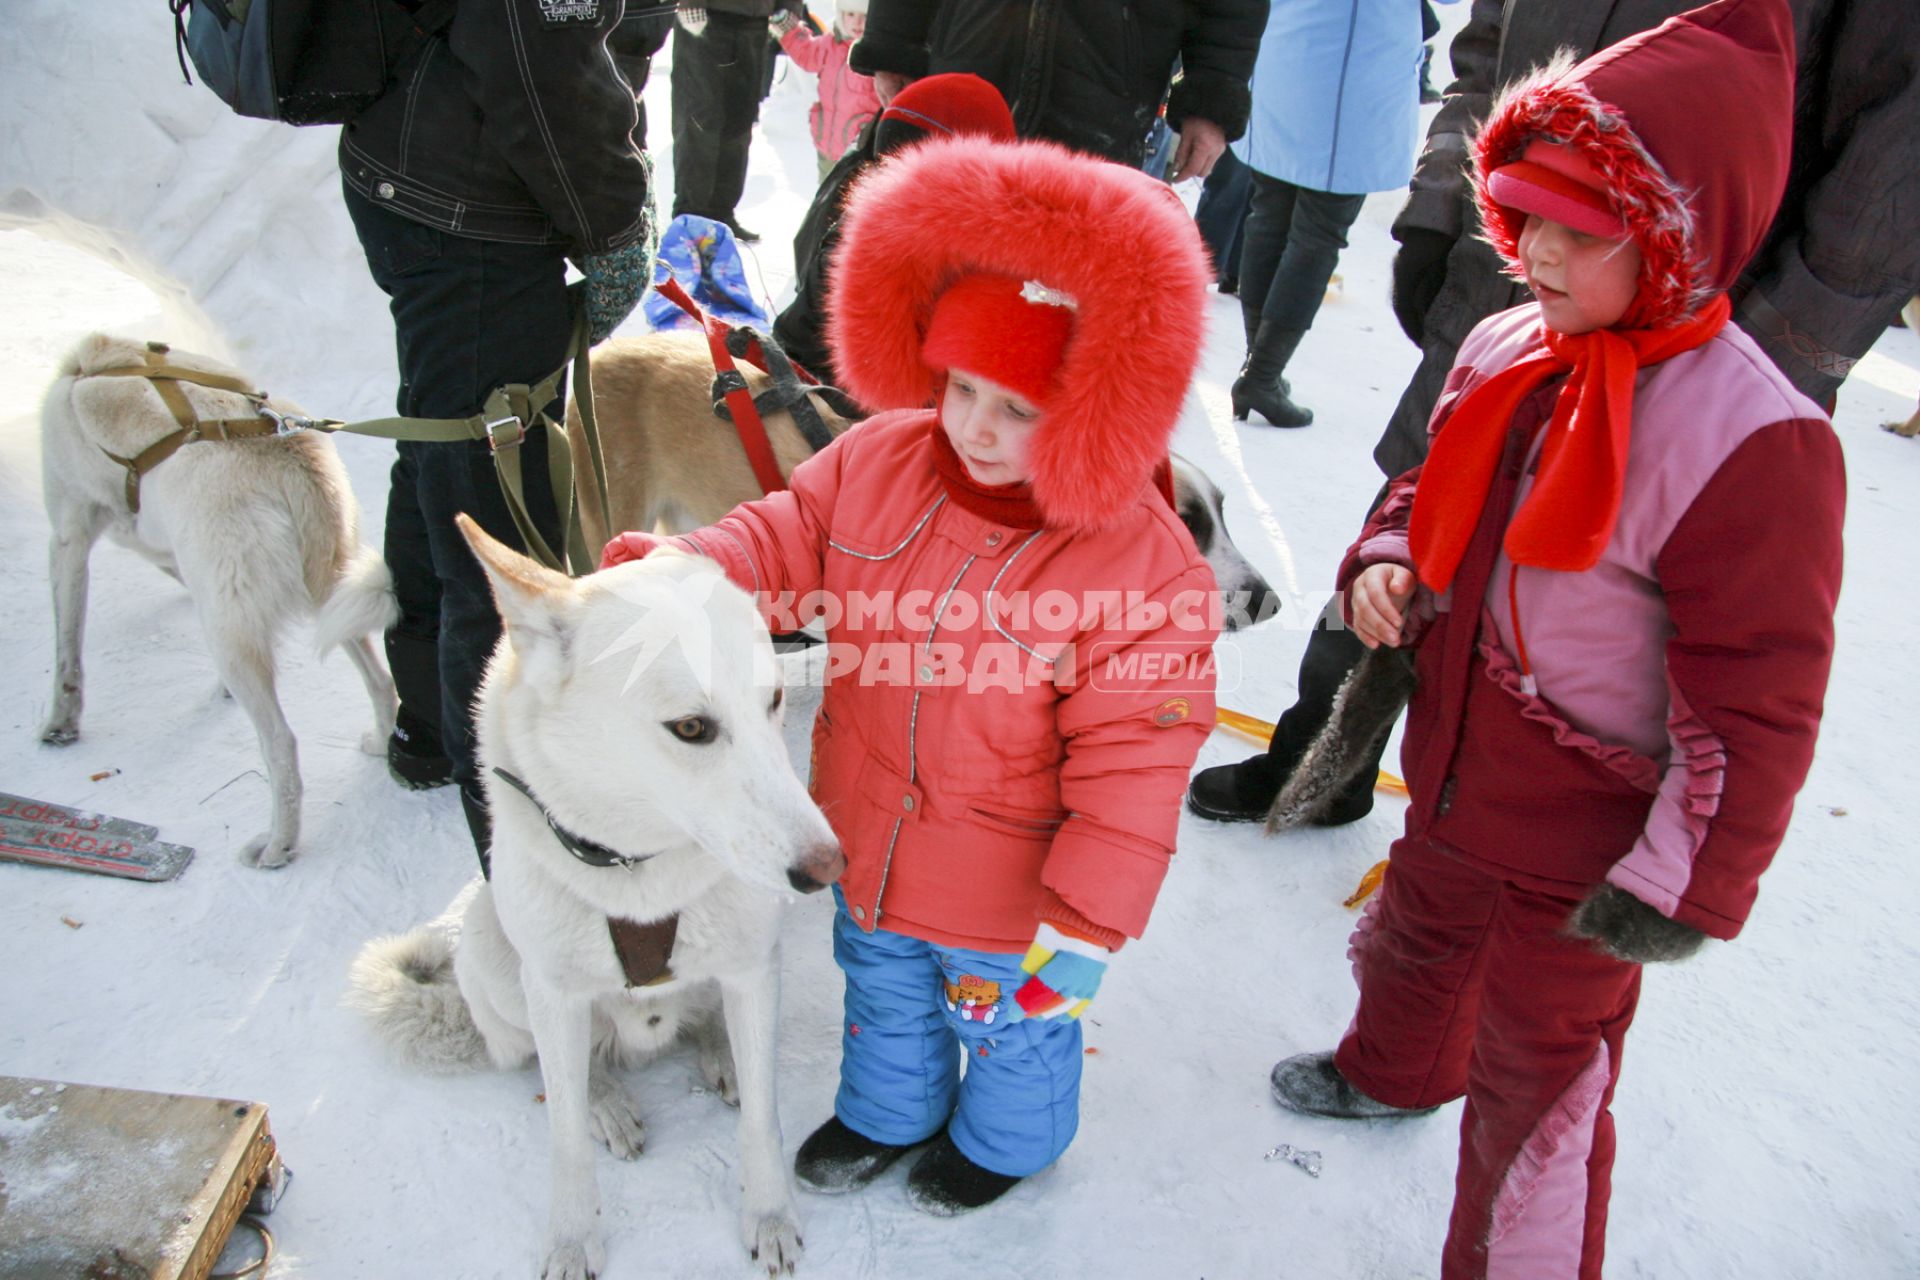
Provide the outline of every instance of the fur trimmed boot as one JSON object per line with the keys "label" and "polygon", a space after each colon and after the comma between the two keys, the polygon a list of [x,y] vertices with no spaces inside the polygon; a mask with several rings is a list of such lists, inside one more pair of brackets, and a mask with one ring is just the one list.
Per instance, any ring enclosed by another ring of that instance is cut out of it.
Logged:
{"label": "fur trimmed boot", "polygon": [[1344,1078],[1335,1066],[1333,1051],[1299,1055],[1283,1060],[1272,1069],[1270,1080],[1273,1097],[1284,1107],[1302,1113],[1336,1118],[1375,1119],[1409,1118],[1431,1114],[1438,1107],[1400,1108],[1378,1101],[1363,1093]]}
{"label": "fur trimmed boot", "polygon": [[1291,400],[1289,386],[1282,374],[1306,332],[1302,329],[1282,329],[1263,319],[1254,334],[1242,369],[1231,390],[1233,418],[1238,421],[1247,421],[1250,412],[1257,412],[1273,426],[1290,428],[1311,425],[1313,412]]}
{"label": "fur trimmed boot", "polygon": [[982,1207],[996,1200],[1021,1181],[1020,1177],[997,1173],[979,1166],[962,1153],[944,1131],[909,1173],[907,1184],[908,1198],[918,1209],[936,1216],[951,1217]]}

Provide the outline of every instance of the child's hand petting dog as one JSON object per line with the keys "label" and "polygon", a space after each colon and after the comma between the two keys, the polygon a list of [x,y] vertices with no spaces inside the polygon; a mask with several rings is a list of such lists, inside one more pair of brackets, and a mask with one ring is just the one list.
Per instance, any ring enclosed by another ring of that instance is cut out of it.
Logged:
{"label": "child's hand petting dog", "polygon": [[629,531],[617,535],[604,546],[598,567],[603,570],[622,564],[642,559],[652,551],[670,542],[670,538],[641,531]]}
{"label": "child's hand petting dog", "polygon": [[1411,570],[1398,564],[1380,563],[1367,567],[1353,581],[1349,591],[1349,621],[1355,633],[1368,648],[1377,648],[1384,644],[1390,647],[1398,646],[1402,639],[1405,616],[1415,588],[1415,577]]}

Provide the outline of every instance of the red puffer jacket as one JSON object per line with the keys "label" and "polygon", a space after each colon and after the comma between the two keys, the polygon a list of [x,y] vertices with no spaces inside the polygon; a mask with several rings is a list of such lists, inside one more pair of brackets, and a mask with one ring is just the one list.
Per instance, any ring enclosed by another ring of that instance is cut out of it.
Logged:
{"label": "red puffer jacket", "polygon": [[1212,575],[1172,509],[1150,485],[1100,530],[1020,529],[973,513],[949,498],[931,462],[932,411],[886,413],[853,429],[794,473],[790,490],[741,507],[717,524],[683,538],[760,596],[774,626],[826,615],[830,678],[814,733],[813,790],[849,857],[842,886],[855,922],[953,945],[1000,951],[1024,949],[1041,918],[1065,922],[1112,945],[1142,932],[1172,852],[1187,774],[1214,721]]}

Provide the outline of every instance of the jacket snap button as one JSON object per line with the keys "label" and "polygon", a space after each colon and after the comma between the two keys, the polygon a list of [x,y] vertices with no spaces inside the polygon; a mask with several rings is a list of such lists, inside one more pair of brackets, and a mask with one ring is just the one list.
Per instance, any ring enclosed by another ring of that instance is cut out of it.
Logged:
{"label": "jacket snap button", "polygon": [[909,812],[913,811],[915,804],[914,797],[910,794],[903,796],[902,803],[903,810]]}
{"label": "jacket snap button", "polygon": [[995,531],[987,534],[985,540],[987,545],[991,547],[999,545],[1003,538],[1002,533]]}
{"label": "jacket snap button", "polygon": [[918,670],[919,679],[923,682],[931,682],[934,677],[933,669],[927,665],[923,665]]}
{"label": "jacket snap button", "polygon": [[375,186],[375,195],[377,199],[390,200],[395,196],[395,187],[389,182],[382,181]]}
{"label": "jacket snap button", "polygon": [[851,908],[853,917],[857,920],[865,920],[865,909],[856,905]]}

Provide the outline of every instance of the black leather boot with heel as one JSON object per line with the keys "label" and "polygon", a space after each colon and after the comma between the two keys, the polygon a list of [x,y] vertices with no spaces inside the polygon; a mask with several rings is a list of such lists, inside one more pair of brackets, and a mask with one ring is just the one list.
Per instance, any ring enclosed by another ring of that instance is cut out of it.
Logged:
{"label": "black leather boot with heel", "polygon": [[1282,375],[1306,331],[1299,329],[1281,329],[1269,321],[1262,321],[1254,332],[1243,369],[1231,388],[1232,411],[1235,421],[1247,421],[1251,412],[1257,412],[1272,426],[1289,428],[1311,425],[1313,412],[1290,398],[1290,388]]}

